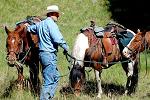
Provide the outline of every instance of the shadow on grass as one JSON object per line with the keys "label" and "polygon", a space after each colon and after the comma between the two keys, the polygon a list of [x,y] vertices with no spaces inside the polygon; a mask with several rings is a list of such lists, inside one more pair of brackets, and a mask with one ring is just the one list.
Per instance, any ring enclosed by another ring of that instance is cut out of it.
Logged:
{"label": "shadow on grass", "polygon": [[[121,85],[117,85],[113,83],[112,84],[102,83],[102,88],[103,94],[108,95],[106,96],[117,95],[123,95],[125,92],[125,88]],[[95,97],[93,96],[97,95],[97,91],[98,91],[96,82],[92,81],[87,81],[84,89],[82,92],[84,94],[86,94],[92,97]],[[70,88],[72,87],[67,86],[66,87],[62,87],[62,89],[60,91],[61,94],[64,95],[72,95],[73,93],[72,89]]]}
{"label": "shadow on grass", "polygon": [[[1,96],[0,94],[0,99],[7,98],[11,98],[13,91],[18,90],[18,91],[21,89],[19,89],[17,85],[19,85],[17,83],[19,82],[16,80],[11,80],[9,86],[7,86],[2,94]],[[20,90],[25,90],[28,91],[30,89],[29,84],[29,79],[25,79],[23,86],[23,89]]]}
{"label": "shadow on grass", "polygon": [[141,97],[141,100],[143,100],[147,98],[150,98],[150,93],[147,93],[145,96]]}
{"label": "shadow on grass", "polygon": [[4,98],[11,97],[11,93],[13,92],[15,85],[15,81],[10,81],[10,85],[9,86],[5,88],[4,93],[2,93],[2,96],[1,94],[0,98]]}

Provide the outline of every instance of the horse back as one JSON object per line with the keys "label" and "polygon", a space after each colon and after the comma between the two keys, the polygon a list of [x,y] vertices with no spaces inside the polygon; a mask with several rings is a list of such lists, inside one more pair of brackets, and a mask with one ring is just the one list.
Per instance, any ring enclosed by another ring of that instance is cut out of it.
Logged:
{"label": "horse back", "polygon": [[[97,38],[95,34],[94,33],[93,34],[91,30],[87,30],[87,31],[83,33],[88,37],[89,47],[90,48],[86,49],[85,55],[85,59],[83,60],[88,61],[95,61],[100,63],[91,63],[90,66],[96,67],[94,68],[99,70],[100,68],[101,70],[101,65],[105,55],[107,57],[107,61],[110,62],[115,61],[119,61],[121,58],[120,50],[119,49],[118,42],[116,38],[116,37],[113,36],[110,32],[106,33],[105,33],[103,38]],[[89,66],[89,64],[87,61],[85,64],[87,66]]]}
{"label": "horse back", "polygon": [[145,38],[148,44],[149,49],[150,47],[150,31],[148,31],[147,33],[146,31]]}

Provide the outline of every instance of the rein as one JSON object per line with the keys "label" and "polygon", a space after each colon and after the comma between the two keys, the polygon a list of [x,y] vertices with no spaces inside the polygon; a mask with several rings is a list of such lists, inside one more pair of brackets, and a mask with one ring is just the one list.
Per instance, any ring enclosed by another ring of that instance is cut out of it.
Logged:
{"label": "rein", "polygon": [[28,55],[31,49],[31,46],[30,46],[25,55],[21,60],[18,61],[22,62],[26,60],[25,59]]}
{"label": "rein", "polygon": [[25,59],[28,55],[31,49],[31,46],[27,51],[22,59],[17,61],[16,59],[15,64],[19,66],[20,67],[22,67],[24,65],[25,61]]}
{"label": "rein", "polygon": [[[66,53],[66,58],[68,62],[72,65],[74,65],[76,61],[84,62],[85,64],[85,62],[88,63],[92,63],[103,64],[103,62],[93,61],[89,61],[81,60],[77,59],[68,53]],[[122,63],[128,62],[132,61],[129,59],[128,60],[122,61],[120,62],[121,61],[115,62],[110,62],[107,64],[115,64],[119,62]],[[67,57],[69,57],[74,60],[74,63],[72,64],[70,59]],[[102,69],[106,69],[110,67],[110,66],[106,67],[102,67]]]}

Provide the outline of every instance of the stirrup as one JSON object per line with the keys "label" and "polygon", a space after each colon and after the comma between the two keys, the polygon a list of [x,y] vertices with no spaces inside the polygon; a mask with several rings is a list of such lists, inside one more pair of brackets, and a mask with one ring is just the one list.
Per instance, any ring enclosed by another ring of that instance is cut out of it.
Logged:
{"label": "stirrup", "polygon": [[108,62],[104,64],[103,62],[102,66],[105,68],[106,66],[106,68],[109,67]]}
{"label": "stirrup", "polygon": [[108,60],[107,62],[106,58],[104,58],[102,64],[104,67],[108,67]]}

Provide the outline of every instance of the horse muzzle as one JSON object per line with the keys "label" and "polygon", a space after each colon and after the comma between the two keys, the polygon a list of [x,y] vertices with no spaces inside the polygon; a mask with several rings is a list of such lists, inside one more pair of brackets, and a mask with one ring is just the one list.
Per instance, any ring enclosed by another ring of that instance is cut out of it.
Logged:
{"label": "horse muzzle", "polygon": [[14,56],[8,55],[6,59],[7,59],[7,62],[10,67],[14,67],[16,60],[16,56]]}
{"label": "horse muzzle", "polygon": [[126,47],[125,47],[122,52],[124,57],[129,58],[131,57],[131,51]]}
{"label": "horse muzzle", "polygon": [[79,82],[74,83],[72,87],[75,95],[78,96],[80,96],[80,92],[81,94],[83,84],[78,81]]}
{"label": "horse muzzle", "polygon": [[75,96],[78,96],[76,97],[80,96],[81,92],[81,89],[75,89],[74,92]]}

